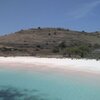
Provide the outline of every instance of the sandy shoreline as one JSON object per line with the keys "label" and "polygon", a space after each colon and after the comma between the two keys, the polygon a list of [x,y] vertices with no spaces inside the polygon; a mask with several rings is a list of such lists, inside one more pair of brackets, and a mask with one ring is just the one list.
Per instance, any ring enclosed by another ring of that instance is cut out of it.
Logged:
{"label": "sandy shoreline", "polygon": [[79,71],[92,73],[96,73],[100,74],[100,61],[97,61],[93,59],[91,60],[81,59],[77,59],[61,58],[46,58],[30,57],[0,57],[0,68],[2,65],[9,66],[13,66],[11,67],[15,66],[18,67],[16,66],[20,66],[24,67],[22,66],[23,64],[25,68],[35,67],[37,66],[41,68],[45,68],[48,67],[46,68],[57,69],[68,70]]}

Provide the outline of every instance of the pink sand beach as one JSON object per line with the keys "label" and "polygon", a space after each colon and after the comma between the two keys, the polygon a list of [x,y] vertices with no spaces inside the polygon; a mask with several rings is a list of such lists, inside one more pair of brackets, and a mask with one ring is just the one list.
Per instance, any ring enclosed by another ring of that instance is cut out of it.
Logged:
{"label": "pink sand beach", "polygon": [[49,73],[53,73],[53,74],[55,73],[60,75],[69,76],[77,78],[77,80],[85,81],[88,82],[86,81],[92,82],[94,81],[96,83],[100,83],[100,61],[96,61],[95,59],[90,60],[86,59],[77,59],[61,58],[47,58],[31,57],[0,57],[0,68],[5,68],[13,70],[21,70],[30,71],[34,71]]}
{"label": "pink sand beach", "polygon": [[18,68],[23,68],[23,64],[25,68],[30,69],[35,68],[46,69],[50,68],[49,69],[55,70],[59,69],[65,71],[71,70],[73,71],[80,72],[96,74],[100,74],[100,61],[96,61],[95,59],[90,60],[86,59],[77,59],[61,58],[47,58],[31,57],[0,57],[0,67],[4,66],[4,64],[7,68],[7,66],[9,67],[16,68],[20,67]]}

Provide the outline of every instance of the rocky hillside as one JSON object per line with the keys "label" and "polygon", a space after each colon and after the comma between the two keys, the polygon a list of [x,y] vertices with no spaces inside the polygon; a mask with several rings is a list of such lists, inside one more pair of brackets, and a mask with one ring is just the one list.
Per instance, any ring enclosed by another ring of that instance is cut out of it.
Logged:
{"label": "rocky hillside", "polygon": [[21,30],[17,32],[9,34],[10,35],[5,35],[0,37],[0,56],[38,56],[55,57],[67,57],[86,58],[94,58],[99,59],[100,57],[100,34],[99,32],[89,33],[82,31],[83,32],[76,31],[72,31],[68,29],[56,28],[42,28],[38,27],[37,29]]}

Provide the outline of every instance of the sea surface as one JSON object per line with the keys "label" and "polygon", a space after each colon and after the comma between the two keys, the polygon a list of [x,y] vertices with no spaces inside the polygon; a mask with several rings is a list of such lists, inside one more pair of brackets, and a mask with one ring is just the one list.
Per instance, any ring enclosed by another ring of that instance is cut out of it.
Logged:
{"label": "sea surface", "polygon": [[95,82],[91,79],[87,79],[87,81],[83,79],[83,82],[81,77],[81,79],[77,78],[77,76],[65,75],[51,71],[44,71],[32,70],[14,69],[4,68],[0,68],[0,100],[100,100],[100,85],[97,81],[97,85],[96,83],[96,79]]}

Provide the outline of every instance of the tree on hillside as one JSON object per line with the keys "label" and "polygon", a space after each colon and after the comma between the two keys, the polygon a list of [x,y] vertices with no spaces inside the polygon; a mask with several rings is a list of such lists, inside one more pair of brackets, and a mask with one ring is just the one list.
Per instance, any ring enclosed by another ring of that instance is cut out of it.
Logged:
{"label": "tree on hillside", "polygon": [[61,49],[67,48],[66,47],[66,43],[67,42],[63,41],[57,46]]}
{"label": "tree on hillside", "polygon": [[89,53],[89,51],[90,51],[88,46],[83,46],[85,45],[81,46],[83,45],[80,46],[72,47],[66,49],[66,51],[68,55],[68,57],[71,57],[73,55],[77,55],[83,58],[83,57]]}

